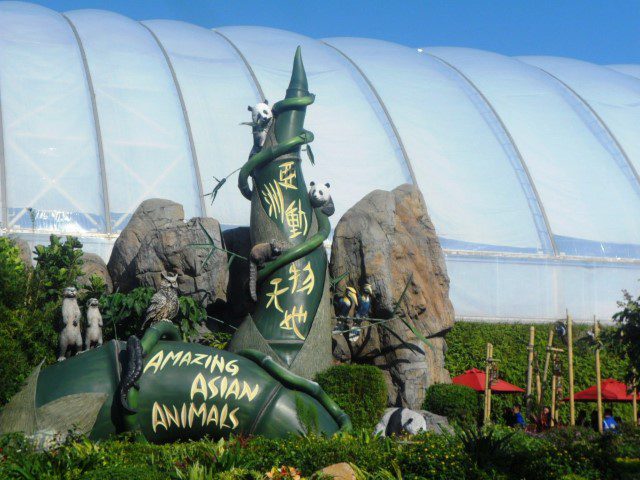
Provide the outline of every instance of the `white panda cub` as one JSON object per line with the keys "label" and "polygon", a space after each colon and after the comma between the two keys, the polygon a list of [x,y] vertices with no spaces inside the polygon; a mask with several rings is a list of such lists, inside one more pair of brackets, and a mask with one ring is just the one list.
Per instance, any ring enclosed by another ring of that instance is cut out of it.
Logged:
{"label": "white panda cub", "polygon": [[247,108],[251,113],[253,122],[249,123],[252,127],[253,141],[254,141],[250,156],[251,157],[260,151],[264,145],[269,127],[273,119],[273,114],[272,109],[267,100],[265,98],[264,102],[259,103],[254,106],[248,106]]}
{"label": "white panda cub", "polygon": [[309,194],[310,202],[313,208],[321,207],[321,210],[325,215],[330,216],[335,212],[335,208],[330,191],[330,184],[326,183],[322,185],[316,186],[315,182],[310,182]]}

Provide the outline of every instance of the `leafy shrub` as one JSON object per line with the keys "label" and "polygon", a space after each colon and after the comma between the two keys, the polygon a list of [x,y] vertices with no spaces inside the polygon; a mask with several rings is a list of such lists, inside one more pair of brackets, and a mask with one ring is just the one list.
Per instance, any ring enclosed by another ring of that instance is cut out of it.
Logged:
{"label": "leafy shrub", "polygon": [[462,385],[448,384],[434,384],[427,389],[423,406],[424,409],[437,414],[446,416],[450,420],[466,426],[471,426],[477,424],[477,419],[478,405],[480,397],[473,389]]}
{"label": "leafy shrub", "polygon": [[88,472],[83,477],[83,479],[88,480],[164,480],[167,478],[166,474],[146,466],[107,466]]}
{"label": "leafy shrub", "polygon": [[58,236],[51,234],[49,245],[36,245],[35,250],[36,265],[34,273],[35,284],[31,289],[32,294],[37,298],[40,304],[59,300],[64,288],[70,286],[78,287],[77,281],[82,272],[83,259],[82,244],[76,237],[68,236],[63,242]]}
{"label": "leafy shrub", "polygon": [[325,391],[350,417],[354,428],[360,428],[372,430],[381,417],[386,407],[387,397],[386,386],[383,375],[377,367],[366,365],[340,365],[331,367],[324,372],[317,375],[316,380]]}
{"label": "leafy shrub", "polygon": [[16,308],[24,299],[24,292],[26,285],[26,276],[25,267],[20,258],[20,252],[18,248],[12,240],[6,237],[0,237],[0,304],[7,308]]}
{"label": "leafy shrub", "polygon": [[131,335],[138,334],[143,322],[145,312],[154,293],[154,289],[147,287],[138,287],[126,294],[118,292],[113,293],[109,295],[103,295],[100,299],[100,308],[102,315],[104,327],[103,332],[105,338],[112,339],[125,339]]}

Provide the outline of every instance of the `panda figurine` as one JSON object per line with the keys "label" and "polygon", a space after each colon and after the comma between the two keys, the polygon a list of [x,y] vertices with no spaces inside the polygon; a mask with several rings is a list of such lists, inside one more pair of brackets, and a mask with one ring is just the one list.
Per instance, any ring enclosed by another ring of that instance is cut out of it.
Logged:
{"label": "panda figurine", "polygon": [[325,183],[324,185],[316,186],[315,182],[310,182],[309,195],[310,201],[313,208],[321,207],[321,211],[327,216],[330,216],[334,214],[335,210],[334,204],[330,192],[330,183]]}
{"label": "panda figurine", "polygon": [[265,98],[264,102],[259,103],[254,106],[248,106],[247,109],[251,112],[252,122],[243,122],[244,125],[250,125],[252,128],[253,141],[254,141],[252,149],[249,156],[250,157],[261,151],[266,139],[268,130],[273,120],[273,115],[272,108],[269,103]]}

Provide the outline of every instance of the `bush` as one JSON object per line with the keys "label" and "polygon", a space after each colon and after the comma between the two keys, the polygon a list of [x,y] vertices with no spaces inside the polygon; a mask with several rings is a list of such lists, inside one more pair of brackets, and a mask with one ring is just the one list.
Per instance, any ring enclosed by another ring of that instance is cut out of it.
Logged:
{"label": "bush", "polygon": [[387,398],[386,386],[383,375],[377,367],[366,365],[340,365],[331,367],[324,372],[317,375],[316,380],[325,391],[350,417],[355,429],[365,429],[372,430],[382,416],[386,408]]}
{"label": "bush", "polygon": [[20,257],[20,252],[18,248],[12,240],[6,237],[0,237],[0,305],[9,308],[17,308],[24,299],[24,292],[26,285],[26,269]]}
{"label": "bush", "polygon": [[155,469],[144,466],[105,466],[100,469],[91,471],[84,474],[83,479],[88,480],[165,480],[167,475]]}
{"label": "bush", "polygon": [[465,426],[471,426],[476,424],[478,419],[477,414],[479,407],[480,396],[472,389],[466,386],[451,384],[434,384],[427,389],[423,406],[424,409],[437,414],[446,416],[449,420]]}

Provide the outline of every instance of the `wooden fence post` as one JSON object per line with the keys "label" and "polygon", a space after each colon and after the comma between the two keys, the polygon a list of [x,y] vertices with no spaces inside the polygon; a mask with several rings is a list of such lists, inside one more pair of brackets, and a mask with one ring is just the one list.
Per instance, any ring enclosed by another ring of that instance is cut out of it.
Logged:
{"label": "wooden fence post", "polygon": [[601,372],[600,365],[600,350],[599,339],[600,331],[599,324],[594,315],[594,335],[596,343],[595,357],[596,377],[597,405],[598,431],[603,434],[603,423],[602,400]]}

